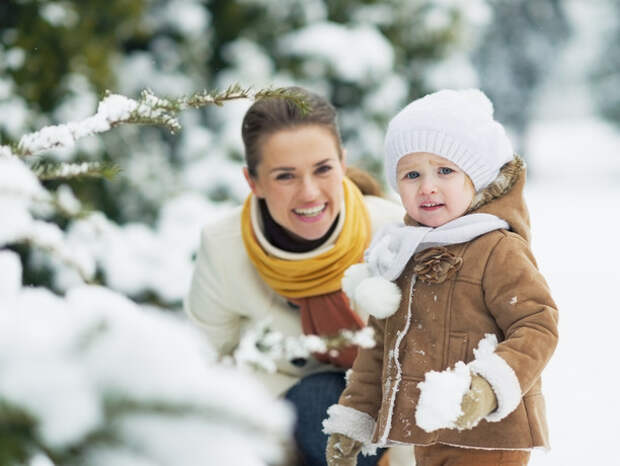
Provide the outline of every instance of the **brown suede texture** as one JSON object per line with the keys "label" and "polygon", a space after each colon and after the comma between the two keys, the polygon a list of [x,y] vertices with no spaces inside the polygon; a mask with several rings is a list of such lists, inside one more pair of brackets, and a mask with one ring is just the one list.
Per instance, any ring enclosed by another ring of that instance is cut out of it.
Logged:
{"label": "brown suede texture", "polygon": [[[467,243],[446,247],[451,263],[456,264],[442,281],[416,279],[409,315],[409,292],[417,255],[412,258],[402,274],[396,281],[403,294],[399,309],[387,319],[379,320],[371,317],[369,323],[375,330],[377,344],[374,348],[361,350],[354,364],[347,387],[340,398],[340,404],[365,412],[377,421],[373,441],[378,442],[385,430],[389,428],[388,441],[421,445],[441,443],[465,447],[500,449],[526,449],[549,446],[544,400],[541,391],[541,373],[555,349],[558,339],[558,312],[546,282],[540,273],[529,246],[529,218],[523,197],[526,170],[521,162],[516,158],[504,172],[510,173],[510,188],[499,196],[486,201],[471,213],[491,213],[507,221],[512,231],[500,230],[490,232]],[[516,409],[499,422],[481,421],[474,429],[462,431],[443,429],[428,433],[416,426],[415,411],[420,392],[417,385],[429,370],[440,371],[453,366],[458,361],[470,362],[474,359],[473,351],[488,332],[497,336],[499,344],[495,351],[514,371],[520,384],[522,398]],[[392,356],[396,350],[402,373],[400,380]],[[397,337],[405,328],[406,333],[397,349]],[[395,395],[394,412],[390,415],[390,401]]]}
{"label": "brown suede texture", "polygon": [[514,450],[479,450],[456,447],[440,444],[424,447],[415,447],[416,466],[524,466],[528,464],[530,455],[530,451]]}

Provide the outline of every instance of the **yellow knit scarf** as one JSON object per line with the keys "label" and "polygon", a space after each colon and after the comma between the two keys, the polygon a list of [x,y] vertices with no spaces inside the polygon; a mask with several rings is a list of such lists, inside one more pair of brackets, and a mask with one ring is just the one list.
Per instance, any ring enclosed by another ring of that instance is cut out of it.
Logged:
{"label": "yellow knit scarf", "polygon": [[369,243],[371,234],[371,226],[369,216],[360,191],[349,178],[344,178],[343,186],[344,190],[345,216],[344,225],[334,245],[328,250],[312,258],[300,260],[286,260],[267,254],[259,244],[253,231],[250,212],[252,194],[244,202],[241,221],[243,241],[250,259],[265,282],[280,295],[289,298],[297,298],[315,296],[336,291],[341,289],[341,279],[346,268],[355,263],[360,262]]}

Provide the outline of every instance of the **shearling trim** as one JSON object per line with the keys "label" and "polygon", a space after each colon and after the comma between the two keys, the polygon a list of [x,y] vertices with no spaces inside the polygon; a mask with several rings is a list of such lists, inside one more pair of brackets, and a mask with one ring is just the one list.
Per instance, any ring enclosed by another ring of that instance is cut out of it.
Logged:
{"label": "shearling trim", "polygon": [[500,197],[509,192],[518,179],[526,165],[524,160],[519,156],[515,154],[514,159],[506,164],[501,168],[498,176],[490,185],[475,194],[467,213],[469,213],[485,205],[491,201]]}
{"label": "shearling trim", "polygon": [[514,451],[540,451],[547,453],[551,449],[543,446],[534,446],[530,448],[508,448],[490,447],[486,447],[466,445],[461,445],[444,442],[438,442],[441,444],[449,446],[467,449],[482,450],[495,451],[493,450]]}
{"label": "shearling trim", "polygon": [[346,370],[345,375],[345,383],[347,387],[353,375],[353,370],[354,369],[350,368]]}
{"label": "shearling trim", "polygon": [[[412,303],[414,287],[416,282],[416,277],[414,274],[411,279],[408,295],[407,314],[406,322],[404,328],[399,332],[397,332],[397,337],[393,348],[390,352],[392,357],[388,360],[388,365],[393,360],[397,371],[393,386],[391,388],[391,395],[389,401],[389,406],[385,428],[384,432],[380,435],[379,445],[385,445],[388,440],[388,436],[392,426],[392,420],[395,402],[398,390],[399,390],[402,376],[402,369],[399,360],[399,350],[403,337],[409,332],[412,316]],[[386,393],[390,393],[390,391],[386,389]],[[385,382],[390,383],[389,379]]]}
{"label": "shearling trim", "polygon": [[375,420],[365,412],[359,411],[353,408],[337,404],[334,404],[327,409],[328,418],[324,419],[322,423],[323,427],[323,432],[326,434],[340,433],[364,444],[370,444],[375,427]]}
{"label": "shearling trim", "polygon": [[507,416],[516,409],[520,402],[522,394],[519,381],[514,371],[504,359],[497,355],[494,351],[497,344],[496,336],[488,333],[474,352],[475,356],[474,360],[468,364],[470,370],[486,379],[493,389],[497,399],[498,408],[484,418],[489,422],[498,422]]}

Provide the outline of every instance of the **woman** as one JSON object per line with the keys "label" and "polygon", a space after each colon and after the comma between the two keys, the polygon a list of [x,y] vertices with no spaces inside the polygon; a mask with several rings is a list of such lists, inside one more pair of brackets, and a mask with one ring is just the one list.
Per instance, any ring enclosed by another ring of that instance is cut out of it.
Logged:
{"label": "woman", "polygon": [[[252,327],[265,318],[269,318],[273,329],[286,337],[304,334],[333,335],[344,329],[361,329],[368,318],[351,310],[340,286],[344,269],[360,261],[374,231],[386,223],[402,219],[404,211],[400,205],[371,195],[365,196],[345,174],[345,156],[336,122],[335,110],[325,99],[299,88],[293,88],[310,106],[310,111],[305,113],[288,98],[267,98],[256,101],[245,114],[242,127],[246,166],[243,172],[252,192],[243,205],[219,221],[204,228],[190,291],[185,303],[186,312],[204,331],[220,355],[230,354],[236,349],[243,329]],[[309,358],[276,361],[277,372],[259,374],[268,388],[277,396],[283,396],[295,406],[298,418],[295,437],[302,461],[311,466],[324,464],[326,437],[322,432],[321,422],[326,416],[326,408],[336,402],[345,385],[344,370],[350,368],[357,352],[357,348],[347,348],[336,355],[318,354]],[[362,458],[360,465],[375,465],[379,459],[375,456]]]}

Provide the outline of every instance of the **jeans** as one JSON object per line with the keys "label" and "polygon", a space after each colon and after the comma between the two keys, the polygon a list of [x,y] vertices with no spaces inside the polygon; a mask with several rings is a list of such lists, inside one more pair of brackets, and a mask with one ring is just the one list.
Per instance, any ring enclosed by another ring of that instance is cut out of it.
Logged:
{"label": "jeans", "polygon": [[[329,406],[337,403],[340,396],[345,387],[344,372],[321,372],[303,378],[286,392],[285,399],[293,404],[297,415],[294,436],[299,453],[304,462],[304,466],[326,466],[325,452],[327,441],[327,435],[322,432],[322,422],[327,416],[326,412]],[[370,456],[358,455],[358,466],[375,466],[384,450],[379,450],[378,456]]]}

